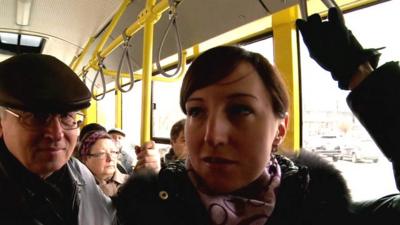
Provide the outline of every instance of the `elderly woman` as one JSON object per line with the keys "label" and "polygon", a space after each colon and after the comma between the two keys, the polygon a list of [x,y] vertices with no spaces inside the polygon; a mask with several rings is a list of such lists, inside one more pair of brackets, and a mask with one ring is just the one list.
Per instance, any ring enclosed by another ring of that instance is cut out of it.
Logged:
{"label": "elderly woman", "polygon": [[86,133],[82,138],[80,144],[78,148],[80,160],[86,165],[96,178],[97,183],[106,195],[111,196],[115,195],[120,185],[127,179],[128,175],[121,173],[117,168],[118,157],[120,153],[120,151],[111,137],[106,131],[100,130],[96,130],[91,132]]}
{"label": "elderly woman", "polygon": [[187,116],[185,134],[188,151],[188,157],[185,163],[170,164],[156,175],[145,174],[141,176],[136,176],[120,189],[119,195],[114,200],[120,219],[127,224],[255,224],[338,224],[349,215],[350,198],[344,181],[337,170],[321,159],[305,155],[297,163],[283,156],[278,155],[277,151],[284,138],[287,131],[289,102],[286,88],[279,74],[273,66],[260,54],[249,52],[239,47],[223,46],[211,49],[200,55],[192,64],[186,74],[182,84],[180,104],[183,111]]}

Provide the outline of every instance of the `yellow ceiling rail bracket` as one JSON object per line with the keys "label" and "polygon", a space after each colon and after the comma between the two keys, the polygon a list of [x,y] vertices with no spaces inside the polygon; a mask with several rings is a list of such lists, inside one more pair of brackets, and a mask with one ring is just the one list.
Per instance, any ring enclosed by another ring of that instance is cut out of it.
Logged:
{"label": "yellow ceiling rail bracket", "polygon": [[75,63],[76,63],[77,58],[78,60],[79,55],[75,55],[69,65],[70,68],[73,68]]}
{"label": "yellow ceiling rail bracket", "polygon": [[[116,89],[120,91],[121,92],[125,93],[129,91],[133,88],[134,84],[134,73],[132,65],[129,54],[129,46],[130,48],[129,42],[131,38],[132,37],[127,36],[125,32],[126,32],[126,28],[122,34],[124,39],[123,47],[123,51],[121,59],[118,66],[118,69],[115,84],[116,82]],[[129,75],[130,80],[129,85],[127,89],[123,89],[121,84],[122,80],[121,77],[122,67],[124,60],[125,58],[126,60],[128,65],[129,73],[130,77]]]}
{"label": "yellow ceiling rail bracket", "polygon": [[[142,28],[143,28],[144,24],[150,21],[153,23],[157,22],[160,18],[162,13],[167,10],[169,6],[168,4],[168,0],[161,0],[160,2],[155,5],[147,6],[145,8],[139,15],[136,21],[127,28],[125,32],[127,36],[132,36]],[[116,38],[107,46],[101,51],[101,55],[104,57],[108,56],[113,51],[123,43],[123,37],[124,36],[120,35]]]}
{"label": "yellow ceiling rail bracket", "polygon": [[88,65],[83,66],[81,71],[82,72],[77,75],[80,77],[87,74],[84,74],[84,72],[89,71],[90,68],[92,68],[90,64],[86,64]]}
{"label": "yellow ceiling rail bracket", "polygon": [[83,58],[87,53],[90,47],[94,41],[96,39],[93,37],[91,37],[87,42],[81,53],[75,58],[74,59],[72,63],[71,61],[71,69],[75,71],[78,67],[81,62]]}
{"label": "yellow ceiling rail bracket", "polygon": [[[109,76],[117,76],[117,71],[113,70],[110,70],[106,68],[102,68],[103,74]],[[134,73],[134,80],[142,80],[142,74],[138,73]],[[127,78],[131,77],[130,76],[130,74],[121,72],[120,77]],[[100,67],[96,65],[95,65],[91,67],[91,68],[97,71],[101,68]]]}
{"label": "yellow ceiling rail bracket", "polygon": [[88,72],[88,69],[84,69],[86,68],[84,67],[83,66],[81,74],[79,75],[83,77],[82,78],[83,83],[87,84],[86,83],[86,80]]}

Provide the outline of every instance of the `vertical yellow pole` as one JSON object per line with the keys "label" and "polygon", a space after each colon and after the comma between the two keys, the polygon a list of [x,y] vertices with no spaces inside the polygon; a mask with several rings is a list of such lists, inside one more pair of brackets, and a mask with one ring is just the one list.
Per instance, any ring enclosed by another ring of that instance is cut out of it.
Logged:
{"label": "vertical yellow pole", "polygon": [[119,91],[116,87],[115,94],[115,127],[120,128],[122,128],[122,95],[121,91]]}
{"label": "vertical yellow pole", "polygon": [[289,110],[289,118],[290,118],[288,130],[282,149],[289,151],[294,150],[297,154],[300,147],[301,134],[300,125],[300,101],[298,65],[298,52],[296,28],[295,21],[298,17],[297,6],[293,6],[272,15],[272,23],[274,46],[274,57],[276,65],[284,77],[289,91],[291,106]]}
{"label": "vertical yellow pole", "polygon": [[[154,21],[150,20],[146,20],[144,27],[144,32],[143,55],[143,59],[142,92],[142,101],[141,124],[141,144],[145,143],[146,141],[150,141],[151,135],[150,123],[151,119],[151,83],[152,71],[153,43]],[[157,0],[146,0],[146,8],[151,9],[155,4]]]}
{"label": "vertical yellow pole", "polygon": [[91,104],[89,108],[83,110],[83,114],[84,113],[86,117],[84,123],[84,125],[91,123],[93,123],[97,122],[97,101],[92,98],[91,100]]}

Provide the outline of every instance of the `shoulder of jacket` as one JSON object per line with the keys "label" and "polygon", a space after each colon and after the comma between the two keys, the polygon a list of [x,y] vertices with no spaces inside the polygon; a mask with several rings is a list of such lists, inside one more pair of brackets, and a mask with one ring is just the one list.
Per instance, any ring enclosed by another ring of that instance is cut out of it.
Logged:
{"label": "shoulder of jacket", "polygon": [[277,158],[282,170],[282,179],[284,183],[289,183],[298,187],[309,195],[319,196],[323,199],[330,195],[330,196],[339,197],[345,202],[350,202],[351,200],[350,194],[345,180],[338,169],[335,168],[331,163],[319,156],[303,149],[298,157],[292,158],[281,156]]}

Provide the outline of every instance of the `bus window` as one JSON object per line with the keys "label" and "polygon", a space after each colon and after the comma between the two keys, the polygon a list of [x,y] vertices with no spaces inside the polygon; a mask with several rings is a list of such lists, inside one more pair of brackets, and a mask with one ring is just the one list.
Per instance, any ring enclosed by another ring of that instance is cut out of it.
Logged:
{"label": "bus window", "polygon": [[[177,121],[181,119],[186,117],[183,113],[180,107],[179,102],[180,91],[182,80],[179,80],[175,82],[153,82],[153,137],[161,138],[165,138],[169,139],[170,135],[170,130],[173,124]],[[168,73],[173,73],[169,71]]]}
{"label": "bus window", "polygon": [[[345,99],[349,92],[341,90],[337,87],[337,82],[333,81],[330,74],[324,70],[309,57],[308,50],[300,39],[300,50],[302,85],[302,106],[303,148],[320,154],[332,162],[343,174],[351,191],[352,196],[355,201],[370,199],[397,192],[390,163],[381,153],[368,134],[349,109]],[[400,15],[394,10],[400,7],[399,1],[390,1],[384,3],[345,14],[346,25],[351,29],[361,44],[367,48],[375,48],[386,46],[386,50],[381,50],[382,54],[380,65],[385,62],[400,59],[400,51],[399,34],[393,31],[393,26],[377,26],[384,24],[390,24],[400,19]],[[330,145],[323,136],[335,136],[339,145]],[[333,151],[339,147],[341,154],[331,155],[327,154]]]}
{"label": "bus window", "polygon": [[274,60],[273,53],[273,39],[274,38],[271,37],[243,46],[245,49],[254,52],[256,52],[262,55],[268,59],[273,65],[274,63],[273,58]]}
{"label": "bus window", "polygon": [[107,129],[109,129],[115,127],[115,96],[114,91],[109,91],[111,92],[106,93],[103,99],[99,101],[97,101],[97,110],[98,113],[97,118],[97,122],[102,125]]}
{"label": "bus window", "polygon": [[130,145],[134,144],[139,145],[140,143],[141,116],[141,111],[142,85],[142,81],[136,81],[131,91],[126,93],[122,93],[122,129],[126,132],[127,136],[126,140],[128,141]]}

